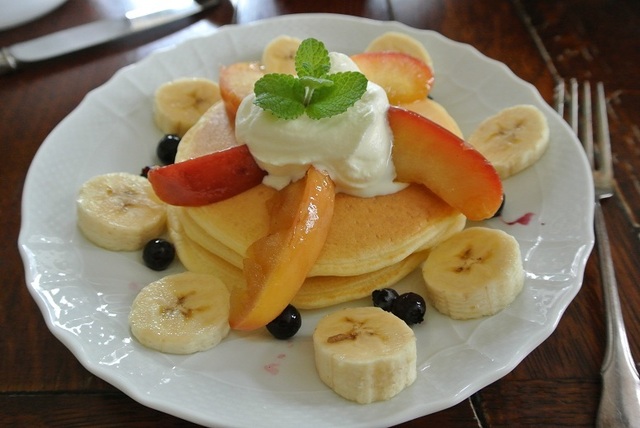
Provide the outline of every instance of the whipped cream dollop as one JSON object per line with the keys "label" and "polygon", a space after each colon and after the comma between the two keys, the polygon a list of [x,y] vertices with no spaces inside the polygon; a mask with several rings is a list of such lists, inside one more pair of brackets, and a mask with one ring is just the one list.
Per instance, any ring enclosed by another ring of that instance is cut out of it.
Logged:
{"label": "whipped cream dollop", "polygon": [[[329,118],[311,119],[305,114],[293,120],[281,119],[254,104],[255,94],[248,95],[240,105],[236,115],[235,127],[237,140],[246,144],[259,166],[267,172],[263,183],[273,188],[280,189],[304,176],[310,165],[327,172],[335,183],[336,191],[362,197],[369,197],[394,193],[404,188],[407,184],[394,182],[396,174],[391,155],[393,137],[387,121],[388,99],[383,89],[372,82],[368,82],[367,89],[361,99],[343,113]],[[346,71],[359,71],[358,67],[346,54],[330,52],[331,73]]]}

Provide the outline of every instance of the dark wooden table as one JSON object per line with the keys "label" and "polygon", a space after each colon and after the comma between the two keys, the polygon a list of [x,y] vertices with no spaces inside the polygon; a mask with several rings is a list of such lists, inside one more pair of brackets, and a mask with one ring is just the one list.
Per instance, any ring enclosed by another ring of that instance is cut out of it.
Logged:
{"label": "dark wooden table", "polygon": [[[20,223],[20,202],[26,172],[38,147],[52,129],[75,108],[87,92],[108,80],[116,70],[162,48],[236,20],[242,24],[277,15],[306,12],[331,12],[387,20],[397,20],[414,27],[435,30],[454,40],[471,44],[486,55],[507,64],[517,75],[535,85],[548,102],[552,102],[554,80],[569,77],[604,81],[608,96],[617,183],[617,196],[604,203],[632,353],[640,359],[640,221],[640,89],[640,6],[636,0],[521,0],[489,1],[467,0],[238,0],[235,18],[232,4],[225,0],[218,8],[169,26],[67,57],[57,59],[0,78],[0,126],[4,160],[0,170],[3,191],[0,203],[0,279],[0,426],[188,426],[192,424],[144,407],[84,369],[71,353],[50,333],[25,284],[23,266],[16,245]],[[529,355],[514,371],[455,407],[401,425],[405,427],[593,426],[600,390],[599,370],[604,350],[605,334],[597,254],[592,255],[586,268],[583,288],[568,308],[553,335]],[[106,0],[70,0],[47,17],[0,33],[0,47],[73,25],[121,13],[135,2]]]}

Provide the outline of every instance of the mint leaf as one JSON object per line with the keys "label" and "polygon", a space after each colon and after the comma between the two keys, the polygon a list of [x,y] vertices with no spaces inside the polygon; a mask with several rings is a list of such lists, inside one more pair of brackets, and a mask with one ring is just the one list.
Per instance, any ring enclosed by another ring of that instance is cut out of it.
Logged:
{"label": "mint leaf", "polygon": [[294,119],[305,113],[312,119],[318,119],[330,117],[343,113],[357,101],[361,98],[366,90],[368,81],[361,72],[344,72],[329,74],[331,63],[329,54],[323,43],[315,39],[310,38],[302,41],[296,53],[295,64],[297,76],[282,74],[267,74],[257,81],[254,87],[255,97],[254,104],[282,119]]}
{"label": "mint leaf", "polygon": [[333,80],[326,78],[321,78],[308,76],[304,76],[299,78],[300,83],[304,86],[314,90],[322,87],[326,87],[331,86],[334,84]]}
{"label": "mint leaf", "polygon": [[358,72],[343,72],[328,75],[327,78],[333,81],[333,85],[320,88],[314,91],[309,104],[306,109],[307,115],[313,119],[317,119],[334,116],[344,112],[362,97],[366,90],[368,81],[364,75]]}
{"label": "mint leaf", "polygon": [[295,59],[295,66],[296,72],[299,77],[311,76],[312,77],[322,77],[328,73],[331,65],[328,52],[323,43],[315,39],[310,38],[303,40],[298,48]]}
{"label": "mint leaf", "polygon": [[304,102],[305,94],[305,88],[295,76],[284,74],[267,74],[260,79],[255,83],[254,90],[256,97],[253,103],[264,109],[271,111],[278,117],[285,119],[294,119],[305,113],[305,106]]}

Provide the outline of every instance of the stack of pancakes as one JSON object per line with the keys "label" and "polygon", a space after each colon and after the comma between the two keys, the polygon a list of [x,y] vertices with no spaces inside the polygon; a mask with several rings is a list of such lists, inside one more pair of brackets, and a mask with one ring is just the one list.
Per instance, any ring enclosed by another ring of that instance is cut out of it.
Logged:
{"label": "stack of pancakes", "polygon": [[[431,247],[464,227],[466,218],[423,186],[413,184],[394,194],[369,198],[361,198],[340,193],[336,195],[333,219],[327,239],[320,255],[299,292],[292,303],[302,309],[320,308],[368,296],[375,289],[392,285],[408,274],[424,261]],[[169,231],[180,259],[189,271],[215,274],[231,288],[243,284],[242,264],[249,246],[267,233],[269,222],[267,202],[275,193],[274,189],[261,184],[228,200],[200,207],[168,207]],[[212,107],[183,138],[179,146],[176,162],[237,145],[222,102]]]}

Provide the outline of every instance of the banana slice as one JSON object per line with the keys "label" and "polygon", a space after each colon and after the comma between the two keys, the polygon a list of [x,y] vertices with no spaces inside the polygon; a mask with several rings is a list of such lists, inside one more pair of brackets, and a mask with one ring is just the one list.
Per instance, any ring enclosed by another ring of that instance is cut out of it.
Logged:
{"label": "banana slice", "polygon": [[295,65],[295,56],[298,48],[301,42],[298,38],[283,35],[275,38],[264,48],[262,58],[262,65],[267,73],[271,73],[296,74]]}
{"label": "banana slice", "polygon": [[316,369],[322,381],[342,397],[363,404],[390,399],[416,380],[416,339],[413,331],[404,321],[392,314],[376,307],[344,308],[328,315],[319,321],[313,334]]}
{"label": "banana slice", "polygon": [[162,234],[166,226],[166,205],[156,197],[147,179],[141,176],[128,173],[117,172],[101,175],[91,178],[81,186],[76,202],[77,212],[77,224],[85,236],[96,245],[114,251],[132,251],[141,249],[149,240]]}
{"label": "banana slice", "polygon": [[427,290],[426,298],[438,311],[455,319],[471,319],[495,314],[509,305],[523,289],[524,273],[519,246],[515,238],[503,231],[481,227],[472,227],[459,232],[436,246],[432,251],[423,265],[422,271]]}
{"label": "banana slice", "polygon": [[397,51],[410,55],[424,62],[433,70],[433,62],[432,58],[422,43],[407,34],[391,31],[393,32],[387,32],[376,38],[372,41],[365,50],[365,52]]}
{"label": "banana slice", "polygon": [[226,286],[218,279],[212,275],[184,272],[167,276],[144,287],[133,301],[129,317],[129,323],[132,334],[144,346],[166,353],[181,354],[189,354],[210,349],[219,343],[230,331],[228,320],[229,314],[229,293]]}
{"label": "banana slice", "polygon": [[183,136],[211,106],[221,99],[219,86],[216,82],[203,78],[179,78],[163,84],[157,88],[154,98],[154,120],[157,126],[163,133]]}
{"label": "banana slice", "polygon": [[537,161],[545,152],[549,143],[549,130],[546,118],[542,112],[536,107],[531,105],[517,105],[502,110],[495,115],[484,120],[473,132],[469,137],[468,142],[480,152],[491,162],[503,180],[523,170]]}

